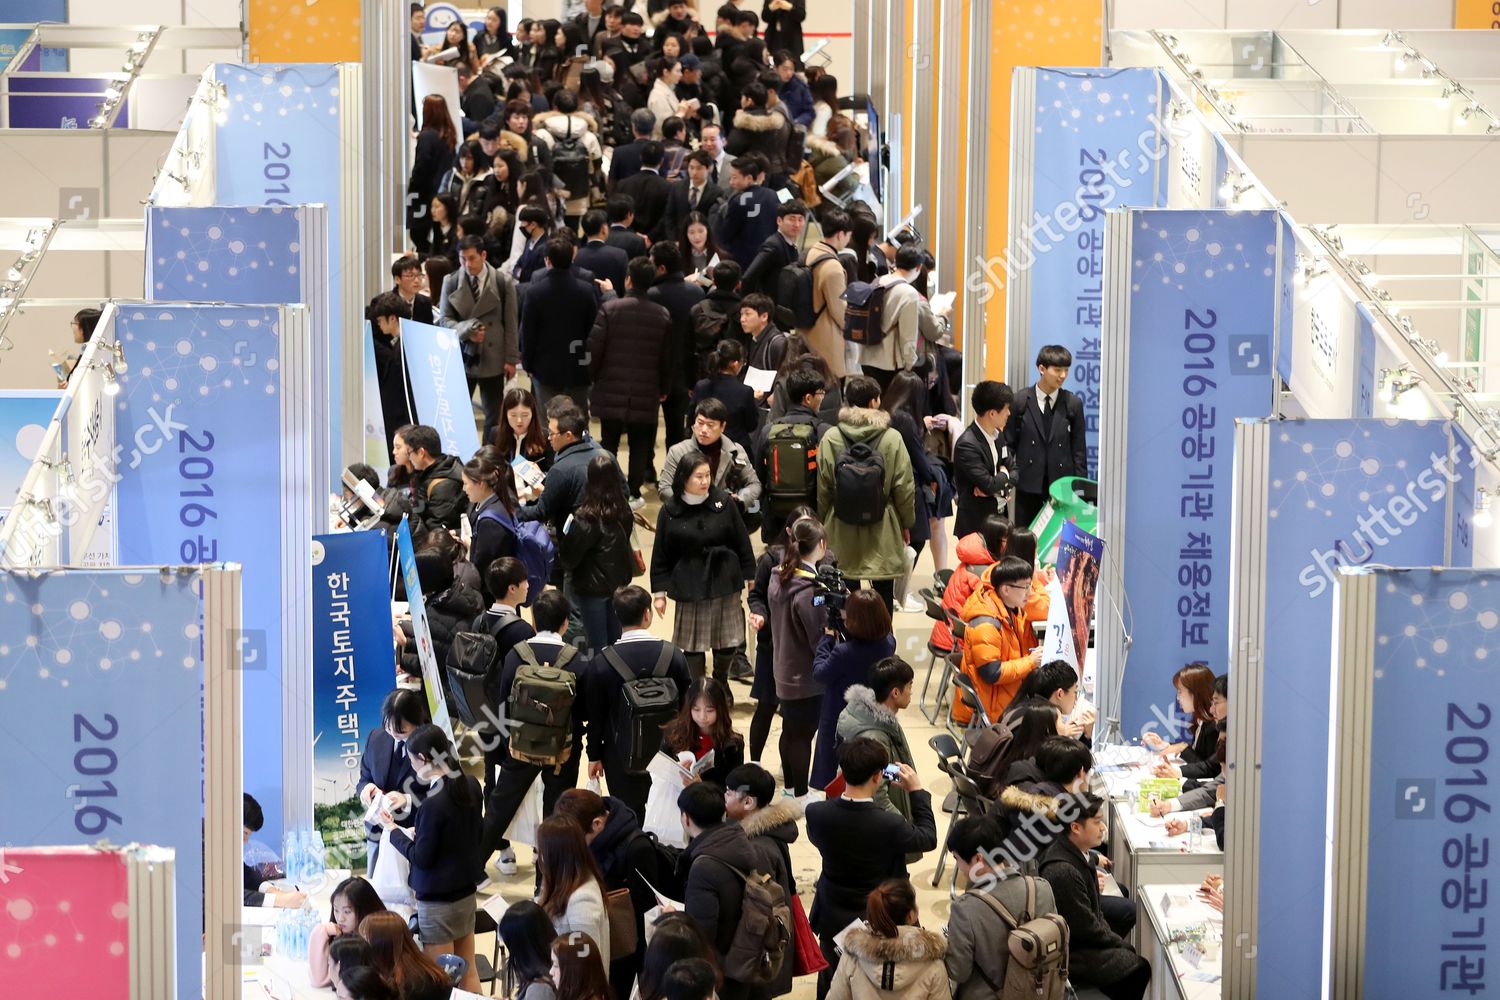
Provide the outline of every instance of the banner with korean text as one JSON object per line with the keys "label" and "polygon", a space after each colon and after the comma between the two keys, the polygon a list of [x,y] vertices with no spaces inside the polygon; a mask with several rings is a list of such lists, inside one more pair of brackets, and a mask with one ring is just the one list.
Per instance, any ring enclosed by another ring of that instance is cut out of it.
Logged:
{"label": "banner with korean text", "polygon": [[315,536],[313,544],[314,650],[313,724],[314,758],[314,825],[331,851],[338,851],[338,868],[356,868],[364,865],[366,837],[357,787],[365,736],[381,725],[380,708],[384,697],[395,685],[395,665],[390,624],[389,543],[383,531],[359,531]]}
{"label": "banner with korean text", "polygon": [[441,440],[443,452],[466,462],[478,449],[480,445],[458,337],[451,329],[402,319],[400,340],[409,373],[414,406],[418,422],[436,428]]}
{"label": "banner with korean text", "polygon": [[1066,386],[1083,401],[1091,476],[1097,476],[1105,211],[1119,206],[1154,207],[1166,205],[1167,134],[1159,116],[1169,90],[1159,70],[1139,68],[1018,68],[1012,96],[1016,126],[1012,133],[1023,146],[1015,156],[1016,199],[1024,204],[1012,216],[1006,274],[989,274],[989,281],[1009,280],[1009,374],[1017,390],[1036,380],[1035,358],[1041,347],[1057,343],[1072,352],[1073,364]]}
{"label": "banner with korean text", "polygon": [[397,531],[398,557],[412,624],[413,639],[422,669],[426,698],[433,723],[441,727],[453,740],[453,731],[442,684],[441,665],[437,663],[427,620],[412,538],[408,519],[404,516]]}

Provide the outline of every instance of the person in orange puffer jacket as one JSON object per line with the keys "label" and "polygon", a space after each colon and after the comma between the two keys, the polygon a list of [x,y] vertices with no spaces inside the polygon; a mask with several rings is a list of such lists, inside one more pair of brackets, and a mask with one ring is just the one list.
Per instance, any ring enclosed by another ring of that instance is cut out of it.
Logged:
{"label": "person in orange puffer jacket", "polygon": [[[1012,529],[1010,522],[999,514],[986,517],[979,530],[960,539],[956,549],[959,562],[942,595],[942,607],[952,615],[960,617],[969,598],[979,584],[980,576],[995,562],[1007,555],[1014,555],[1035,565],[1037,542],[1034,533],[1027,529]],[[1033,574],[1031,587],[1023,609],[1031,622],[1046,621],[1051,604],[1047,586],[1052,570],[1039,570]],[[929,641],[937,648],[946,652],[953,650],[954,642],[948,623],[944,621],[934,623]]]}
{"label": "person in orange puffer jacket", "polygon": [[[1033,575],[1032,566],[1020,557],[1008,556],[984,574],[978,587],[966,603],[961,617],[966,622],[966,637],[961,669],[973,682],[985,711],[991,722],[997,721],[1014,697],[1024,678],[1040,664],[1042,651],[1024,608]],[[955,691],[952,708],[953,720],[967,725],[972,713]]]}

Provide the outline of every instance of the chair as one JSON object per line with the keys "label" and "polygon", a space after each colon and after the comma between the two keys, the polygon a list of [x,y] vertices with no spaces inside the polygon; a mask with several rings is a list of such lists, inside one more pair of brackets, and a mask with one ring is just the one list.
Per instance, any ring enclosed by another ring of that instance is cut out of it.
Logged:
{"label": "chair", "polygon": [[481,984],[489,984],[489,994],[494,996],[500,976],[497,971],[501,964],[500,959],[501,944],[496,921],[485,909],[479,907],[476,911],[474,933],[476,937],[483,934],[494,934],[492,954],[487,956],[475,949],[475,970]]}
{"label": "chair", "polygon": [[964,623],[956,616],[949,615],[950,630],[954,644],[953,649],[945,658],[945,662],[934,703],[932,714],[928,715],[924,707],[921,711],[931,724],[936,725],[943,712],[945,700],[950,699],[949,681],[952,675],[960,667],[962,660],[962,645],[965,633]]}
{"label": "chair", "polygon": [[977,729],[988,728],[992,725],[972,679],[966,674],[958,671],[953,678],[953,683],[959,690],[959,696],[965,705],[971,708],[971,716],[962,736],[963,745],[967,747],[973,734]]}
{"label": "chair", "polygon": [[[946,852],[943,848],[957,821],[967,815],[984,815],[988,810],[990,802],[981,795],[978,787],[966,773],[958,741],[950,733],[942,732],[931,737],[927,743],[937,756],[939,769],[950,778],[958,795],[946,832],[940,845],[939,861],[931,882],[933,888],[940,884],[946,864]],[[955,892],[957,873],[955,869],[949,895]]]}
{"label": "chair", "polygon": [[[930,657],[925,676],[922,690],[918,700],[919,706],[925,706],[928,692],[934,670],[938,661],[950,651],[940,648],[929,640],[927,646]],[[925,588],[917,593],[923,600],[927,617],[937,622],[948,623],[948,615],[930,589]]]}
{"label": "chair", "polygon": [[[959,800],[951,819],[949,829],[951,833],[952,826],[962,816],[985,816],[993,807],[994,801],[984,796],[980,791],[976,783],[961,771],[956,771],[951,774]],[[958,897],[957,882],[959,871],[956,864],[950,880],[949,894],[951,899]],[[933,883],[935,887],[940,879],[942,863],[940,858],[939,871]]]}
{"label": "chair", "polygon": [[945,593],[948,584],[953,574],[954,570],[950,569],[942,569],[934,571],[935,590],[940,595]]}

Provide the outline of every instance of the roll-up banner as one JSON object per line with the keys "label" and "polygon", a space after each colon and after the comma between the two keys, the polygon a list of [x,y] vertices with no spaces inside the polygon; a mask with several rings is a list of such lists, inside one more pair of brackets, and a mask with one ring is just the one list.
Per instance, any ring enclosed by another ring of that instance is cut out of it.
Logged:
{"label": "roll-up banner", "polygon": [[312,648],[310,582],[313,497],[310,450],[310,355],[304,310],[297,307],[120,304],[116,329],[131,359],[116,401],[120,437],[144,441],[136,467],[124,469],[118,496],[120,562],[125,565],[234,561],[243,565],[243,631],[239,637],[244,663],[245,732],[245,788],[260,801],[266,816],[265,838],[280,844],[285,800],[297,825],[311,822],[310,661]]}
{"label": "roll-up banner", "polygon": [[1177,724],[1172,674],[1187,662],[1205,661],[1218,673],[1225,668],[1229,646],[1230,521],[1235,418],[1272,413],[1275,388],[1272,368],[1279,311],[1278,257],[1290,253],[1279,214],[1270,211],[1130,210],[1111,214],[1108,324],[1104,344],[1107,361],[1099,533],[1108,547],[1099,630],[1101,715],[1120,718],[1126,737]]}
{"label": "roll-up banner", "polygon": [[1319,974],[1329,783],[1308,776],[1329,774],[1330,680],[1323,667],[1332,658],[1331,622],[1339,567],[1373,564],[1431,565],[1469,556],[1452,550],[1449,542],[1462,507],[1461,494],[1475,491],[1467,465],[1473,454],[1452,423],[1367,420],[1241,421],[1237,436],[1234,527],[1235,605],[1229,729],[1229,865],[1234,884],[1244,890],[1226,917],[1226,937],[1256,942],[1252,958],[1242,949],[1226,949],[1230,993],[1265,998],[1306,996]]}
{"label": "roll-up banner", "polygon": [[1323,997],[1407,997],[1482,996],[1491,993],[1498,899],[1488,890],[1500,864],[1495,843],[1500,802],[1496,746],[1500,731],[1500,572],[1491,569],[1342,569],[1338,581],[1332,734],[1334,765],[1330,769],[1333,827],[1326,871],[1331,890],[1323,904]]}
{"label": "roll-up banner", "polygon": [[[221,711],[219,678],[234,682],[234,671],[215,659],[219,643],[205,642],[205,628],[221,627],[207,611],[202,589],[206,575],[196,569],[134,569],[0,570],[0,749],[15,765],[6,773],[6,808],[0,810],[0,844],[19,845],[152,844],[176,850],[176,997],[203,996],[204,933],[218,934],[217,922],[205,929],[205,791],[216,809],[224,797],[221,786],[205,784],[205,741],[219,734],[205,730],[205,711]],[[10,916],[26,913],[37,922],[82,927],[101,921],[117,928],[114,936],[98,943],[104,961],[128,954],[127,906],[103,915],[93,912],[92,894],[31,896],[0,884]],[[221,867],[239,859],[240,843],[232,841],[211,847],[208,860]],[[57,995],[81,995],[52,982]]]}
{"label": "roll-up banner", "polygon": [[[147,298],[153,301],[200,301],[266,305],[303,304],[308,312],[313,364],[311,375],[314,387],[330,386],[339,361],[325,349],[331,335],[327,248],[329,211],[323,205],[152,207],[147,209]],[[336,452],[336,415],[329,392],[312,392],[313,468],[321,470],[339,462]],[[325,508],[323,494],[338,490],[336,476],[315,498],[320,517]],[[257,364],[238,353],[231,365]]]}
{"label": "roll-up banner", "polygon": [[[215,132],[216,202],[221,205],[325,206],[327,219],[322,257],[326,286],[325,303],[343,303],[342,194],[341,103],[338,66],[326,63],[300,63],[292,65],[217,65],[215,72],[227,91],[228,111]],[[337,422],[343,412],[342,346],[345,336],[358,336],[359,320],[333,313],[326,343],[327,411]],[[330,453],[325,490],[338,490],[341,456]],[[358,22],[344,26],[352,32],[358,52]]]}
{"label": "roll-up banner", "polygon": [[1160,116],[1168,89],[1163,75],[1156,69],[1017,68],[1012,92],[1013,138],[1019,144],[1012,167],[1016,179],[1011,216],[1008,259],[980,274],[993,282],[1009,282],[1008,321],[1012,363],[1007,367],[1016,389],[1036,381],[1035,359],[1041,347],[1054,344],[1068,348],[1074,360],[1066,387],[1078,395],[1084,407],[1090,476],[1097,476],[1105,211],[1119,206],[1154,207],[1166,205],[1168,134]]}
{"label": "roll-up banner", "polygon": [[408,519],[404,516],[397,531],[398,558],[413,628],[413,641],[422,669],[426,698],[433,723],[443,728],[451,740],[453,736],[452,725],[444,697],[440,667],[434,654],[415,557],[415,553]]}
{"label": "roll-up banner", "polygon": [[411,379],[413,401],[418,421],[438,430],[444,453],[456,456],[463,462],[478,450],[480,444],[457,334],[446,328],[401,319],[401,345]]}
{"label": "roll-up banner", "polygon": [[361,868],[365,862],[366,836],[357,785],[365,735],[382,724],[380,709],[384,696],[396,686],[393,635],[390,625],[389,542],[383,531],[359,531],[315,536],[313,548],[314,646],[314,824],[331,850],[338,851],[338,868]]}

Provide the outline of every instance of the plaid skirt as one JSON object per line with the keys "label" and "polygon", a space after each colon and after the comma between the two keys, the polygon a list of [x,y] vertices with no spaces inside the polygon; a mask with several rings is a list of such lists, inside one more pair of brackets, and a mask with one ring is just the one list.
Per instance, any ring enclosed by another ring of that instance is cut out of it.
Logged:
{"label": "plaid skirt", "polygon": [[674,610],[673,643],[685,652],[693,653],[738,647],[745,642],[745,616],[742,591],[738,590],[723,597],[691,602],[677,601]]}

